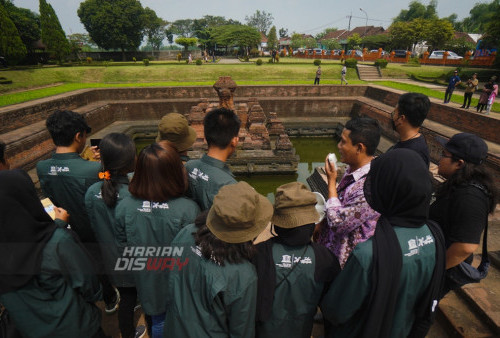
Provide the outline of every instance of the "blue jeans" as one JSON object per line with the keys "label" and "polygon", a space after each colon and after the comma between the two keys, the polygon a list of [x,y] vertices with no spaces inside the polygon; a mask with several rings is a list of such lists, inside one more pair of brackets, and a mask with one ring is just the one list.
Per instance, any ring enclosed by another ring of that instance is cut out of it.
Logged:
{"label": "blue jeans", "polygon": [[158,315],[153,315],[151,316],[152,322],[152,338],[161,338],[163,337],[163,333],[165,317],[165,313]]}

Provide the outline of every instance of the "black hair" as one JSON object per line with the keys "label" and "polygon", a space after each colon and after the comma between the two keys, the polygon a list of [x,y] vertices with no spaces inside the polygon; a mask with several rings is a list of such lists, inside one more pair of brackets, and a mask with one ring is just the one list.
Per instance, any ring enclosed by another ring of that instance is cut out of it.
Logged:
{"label": "black hair", "polygon": [[67,110],[58,110],[49,116],[46,121],[46,126],[51,136],[53,141],[56,146],[70,146],[73,142],[74,138],[77,133],[90,133],[91,129],[86,122],[84,118],[81,114]]}
{"label": "black hair", "polygon": [[99,145],[102,166],[104,171],[108,171],[110,174],[110,180],[105,179],[101,188],[102,197],[105,204],[111,208],[115,206],[117,201],[119,185],[116,178],[126,176],[126,174],[134,170],[136,149],[133,141],[128,135],[120,133],[110,133],[103,138]]}
{"label": "black hair", "polygon": [[427,116],[430,108],[430,100],[426,95],[418,93],[407,93],[400,96],[398,101],[398,105],[399,115],[404,115],[410,124],[414,127],[420,127]]}
{"label": "black hair", "polygon": [[5,154],[6,144],[2,141],[0,141],[0,162],[4,164],[6,163],[6,158]]}
{"label": "black hair", "polygon": [[[457,186],[477,183],[481,185],[486,189],[490,201],[489,212],[493,213],[500,197],[500,193],[496,187],[491,173],[484,165],[471,163],[463,160],[464,165],[452,174],[446,181],[439,185],[437,192],[437,196],[447,195],[449,193]],[[452,155],[451,159],[454,163],[460,160],[456,155]]]}
{"label": "black hair", "polygon": [[372,156],[374,155],[379,143],[381,134],[380,127],[377,121],[371,118],[365,117],[359,117],[350,120],[346,123],[345,128],[351,132],[349,136],[353,145],[361,143],[365,145],[367,155]]}
{"label": "black hair", "polygon": [[238,264],[250,259],[255,255],[256,250],[251,240],[243,243],[227,243],[217,238],[209,229],[206,225],[206,221],[209,210],[206,210],[199,214],[195,220],[195,224],[198,229],[194,236],[196,245],[200,247],[202,255],[205,258],[211,260],[220,265],[224,266],[226,262],[230,264]]}
{"label": "black hair", "polygon": [[241,122],[238,116],[231,110],[223,108],[218,108],[207,113],[204,119],[204,133],[208,146],[214,145],[215,146],[222,149],[226,148],[234,137],[238,136]]}

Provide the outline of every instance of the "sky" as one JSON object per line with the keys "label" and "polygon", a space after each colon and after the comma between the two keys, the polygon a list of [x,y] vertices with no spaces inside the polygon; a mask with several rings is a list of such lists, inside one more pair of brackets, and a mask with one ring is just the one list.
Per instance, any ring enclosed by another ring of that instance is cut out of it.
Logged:
{"label": "sky", "polygon": [[[413,0],[349,0],[345,1],[333,0],[192,0],[140,0],[143,7],[148,7],[154,10],[158,16],[168,21],[191,18],[191,19],[200,18],[205,15],[222,16],[245,23],[245,17],[254,14],[256,10],[265,11],[272,14],[274,18],[274,24],[278,31],[281,27],[288,29],[289,35],[294,32],[303,33],[314,35],[330,27],[334,27],[338,29],[348,29],[349,21],[348,16],[352,14],[351,29],[358,26],[365,26],[368,18],[368,25],[388,27],[394,17],[398,15],[402,9],[408,9],[408,5]],[[47,0],[54,9],[66,34],[79,33],[86,33],[85,29],[78,18],[77,11],[81,0]],[[453,13],[457,14],[459,20],[469,16],[469,12],[476,2],[492,2],[488,0],[438,0],[437,10],[439,17],[447,17]],[[39,14],[39,0],[12,0],[17,7],[27,8]],[[425,5],[429,4],[429,0],[420,0]]]}

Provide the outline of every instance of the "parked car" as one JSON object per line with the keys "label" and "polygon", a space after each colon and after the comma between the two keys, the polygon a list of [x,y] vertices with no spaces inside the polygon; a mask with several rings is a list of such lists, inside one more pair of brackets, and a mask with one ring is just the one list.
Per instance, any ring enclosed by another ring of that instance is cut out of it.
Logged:
{"label": "parked car", "polygon": [[262,56],[270,56],[270,52],[268,51],[263,51],[262,54]]}
{"label": "parked car", "polygon": [[396,54],[394,54],[394,57],[402,58],[406,58],[406,55],[407,51],[405,50],[394,50],[392,51]]}
{"label": "parked car", "polygon": [[[442,59],[444,55],[445,51],[443,50],[437,50],[439,51],[434,51],[430,54],[429,59]],[[447,59],[455,60],[459,60],[464,58],[463,57],[458,55],[455,53],[451,51],[448,51],[449,55],[448,55]]]}
{"label": "parked car", "polygon": [[[381,55],[381,56],[385,56],[388,55],[388,52],[384,50],[382,50]],[[378,49],[374,49],[369,51],[371,52],[369,53],[378,53]]]}
{"label": "parked car", "polygon": [[[355,55],[353,56],[359,57],[363,57],[363,54],[361,50],[355,50]],[[348,50],[346,54],[348,56],[350,56],[352,52],[352,50]]]}

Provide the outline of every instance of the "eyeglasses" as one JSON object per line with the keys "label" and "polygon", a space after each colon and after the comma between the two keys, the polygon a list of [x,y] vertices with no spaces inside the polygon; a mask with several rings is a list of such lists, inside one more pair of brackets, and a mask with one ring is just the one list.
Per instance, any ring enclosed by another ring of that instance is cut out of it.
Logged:
{"label": "eyeglasses", "polygon": [[441,157],[444,158],[453,158],[453,155],[447,155],[443,150],[441,153]]}

